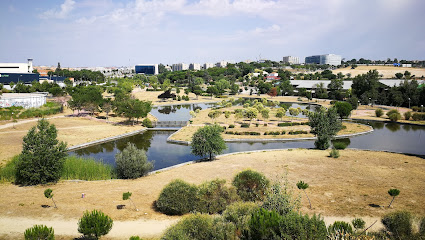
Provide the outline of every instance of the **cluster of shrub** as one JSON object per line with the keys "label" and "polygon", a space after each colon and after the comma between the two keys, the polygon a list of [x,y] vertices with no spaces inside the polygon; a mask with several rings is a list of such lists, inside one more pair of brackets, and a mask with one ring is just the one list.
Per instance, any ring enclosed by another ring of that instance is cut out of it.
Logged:
{"label": "cluster of shrub", "polygon": [[[261,133],[257,132],[247,131],[243,132],[231,131],[226,131],[225,134],[238,135],[261,135]],[[264,135],[285,135],[286,133],[286,131],[268,131],[263,134]],[[310,132],[301,130],[294,131],[292,130],[287,133],[290,135],[307,134]],[[230,125],[229,128],[231,128]]]}
{"label": "cluster of shrub", "polygon": [[[410,120],[412,117],[412,120],[417,121],[421,121],[425,120],[425,113],[421,113],[417,112],[412,113],[412,111],[408,111],[403,114],[405,120]],[[391,121],[395,122],[401,119],[401,115],[398,110],[394,109],[391,110],[386,113],[386,114]],[[379,109],[379,108],[375,110],[375,113],[376,117],[380,117],[384,114],[382,109]]]}
{"label": "cluster of shrub", "polygon": [[55,114],[59,113],[63,111],[63,107],[59,104],[54,102],[48,102],[39,108],[33,108],[25,109],[21,106],[14,106],[6,108],[0,108],[0,120],[4,120],[19,119],[23,119],[37,117],[41,117]]}
{"label": "cluster of shrub", "polygon": [[189,96],[187,95],[182,95],[184,96],[177,95],[177,96],[174,100],[180,101],[182,100],[186,101],[189,101]]}
{"label": "cluster of shrub", "polygon": [[282,123],[278,123],[278,127],[292,126],[303,125],[308,125],[308,122],[284,122]]}

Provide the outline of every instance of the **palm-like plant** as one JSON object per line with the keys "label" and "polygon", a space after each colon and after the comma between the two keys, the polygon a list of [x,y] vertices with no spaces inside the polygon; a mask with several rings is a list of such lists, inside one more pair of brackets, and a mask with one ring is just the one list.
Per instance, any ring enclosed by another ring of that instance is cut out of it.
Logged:
{"label": "palm-like plant", "polygon": [[398,196],[400,192],[400,190],[396,189],[390,189],[389,191],[388,189],[388,194],[393,197],[388,207],[390,207],[396,196]]}
{"label": "palm-like plant", "polygon": [[52,200],[55,206],[55,208],[57,208],[56,204],[53,198],[53,190],[49,188],[50,189],[46,189],[44,192],[44,196],[47,198],[53,199]]}
{"label": "palm-like plant", "polygon": [[309,186],[308,184],[302,181],[300,181],[296,184],[297,186],[297,188],[304,191],[305,195],[306,195],[309,202],[310,208],[310,209],[312,208],[310,199],[309,198],[306,192],[305,193],[305,188],[306,190]]}
{"label": "palm-like plant", "polygon": [[131,198],[132,193],[130,192],[126,192],[124,193],[123,194],[123,200],[130,200],[131,202],[134,206],[136,210],[136,211],[140,211],[139,210],[131,199],[130,196]]}

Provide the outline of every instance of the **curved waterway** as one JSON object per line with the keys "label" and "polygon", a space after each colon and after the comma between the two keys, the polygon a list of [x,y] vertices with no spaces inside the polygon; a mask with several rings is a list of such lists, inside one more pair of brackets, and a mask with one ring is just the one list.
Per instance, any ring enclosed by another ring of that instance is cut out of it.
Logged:
{"label": "curved waterway", "polygon": [[[140,134],[92,146],[70,152],[70,154],[97,159],[109,164],[115,165],[115,154],[124,149],[128,142],[132,142],[140,149],[145,149],[149,161],[155,161],[154,170],[160,169],[182,163],[199,159],[199,157],[192,155],[190,146],[169,143],[165,140],[175,131],[150,131]],[[371,125],[374,129],[372,133],[339,140],[336,141],[344,141],[351,148],[397,152],[419,155],[425,155],[425,127],[394,123],[370,122],[362,121],[362,123]],[[255,143],[239,142],[241,143],[232,142],[227,144],[227,148],[224,153],[259,150],[274,149],[299,148],[314,148],[314,140],[307,141],[259,142]],[[212,104],[186,104],[188,105],[162,107],[154,108],[151,113],[161,121],[181,121],[190,119],[189,112],[197,108],[205,109],[212,106]],[[305,108],[309,105],[299,104],[292,104],[292,107],[298,107]]]}

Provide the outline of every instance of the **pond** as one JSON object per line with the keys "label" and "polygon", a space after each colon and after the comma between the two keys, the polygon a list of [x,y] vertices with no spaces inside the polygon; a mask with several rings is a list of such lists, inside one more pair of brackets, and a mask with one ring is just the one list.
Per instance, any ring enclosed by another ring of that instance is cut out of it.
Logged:
{"label": "pond", "polygon": [[[168,143],[165,141],[174,131],[146,131],[145,133],[101,144],[70,152],[70,154],[98,159],[103,161],[108,164],[115,165],[114,157],[116,153],[124,149],[128,141],[132,142],[140,149],[145,149],[149,161],[155,161],[154,170],[160,169],[182,163],[199,159],[199,157],[192,155],[190,146]],[[400,152],[410,154],[425,155],[425,127],[393,123],[367,122],[362,122],[370,125],[374,128],[374,132],[367,134],[339,140],[337,141],[343,141],[351,148],[374,150],[382,150],[394,152]],[[314,148],[314,140],[307,141],[295,141],[260,143],[249,143],[245,142],[235,143],[227,143],[227,148],[224,153],[259,150],[274,149],[301,148]]]}

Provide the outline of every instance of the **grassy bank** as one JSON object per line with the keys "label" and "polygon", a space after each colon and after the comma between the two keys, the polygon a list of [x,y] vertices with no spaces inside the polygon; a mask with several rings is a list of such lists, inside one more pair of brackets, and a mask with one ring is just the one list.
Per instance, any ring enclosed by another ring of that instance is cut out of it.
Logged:
{"label": "grassy bank", "polygon": [[[115,178],[115,169],[111,166],[95,160],[91,159],[82,158],[74,156],[68,156],[65,160],[64,167],[61,174],[61,180],[73,180],[75,179],[91,181],[94,180],[105,180]],[[17,154],[12,160],[7,163],[4,167],[0,169],[0,182],[15,182],[15,169],[19,156]]]}

